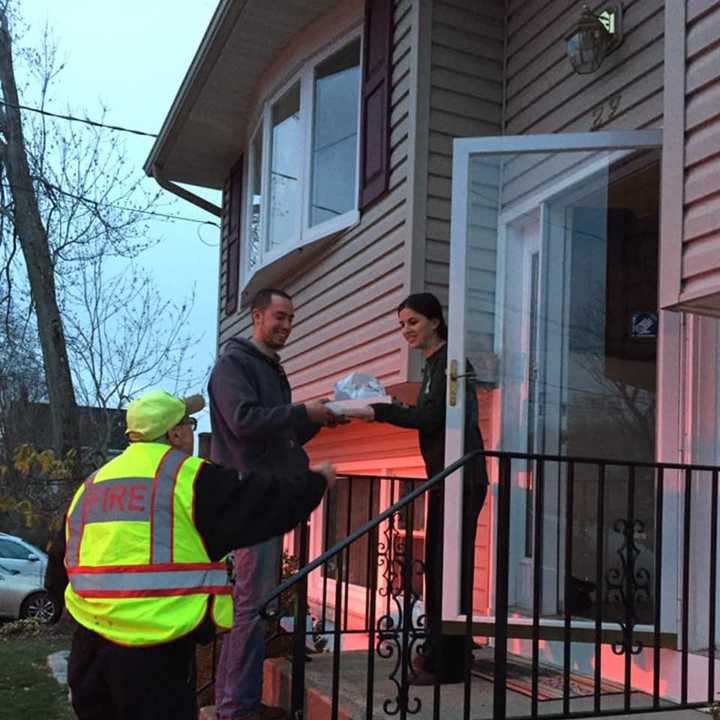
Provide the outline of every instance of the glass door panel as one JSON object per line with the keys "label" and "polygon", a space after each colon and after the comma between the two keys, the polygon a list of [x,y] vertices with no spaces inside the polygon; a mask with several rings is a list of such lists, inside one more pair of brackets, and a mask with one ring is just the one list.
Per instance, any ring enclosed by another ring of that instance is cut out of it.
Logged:
{"label": "glass door panel", "polygon": [[[637,132],[566,136],[566,146],[558,136],[463,140],[479,147],[454,156],[449,359],[469,358],[499,413],[499,450],[623,461],[655,461],[659,166],[659,132]],[[598,481],[597,467],[576,465],[573,495],[570,612],[575,619],[594,618],[598,602],[605,620],[617,620],[621,611],[615,580],[621,571],[622,520],[637,519],[635,542],[640,552],[635,566],[648,574],[648,588],[652,589],[654,514],[654,480],[638,469],[632,507],[628,503],[628,470],[608,463],[605,482],[605,513],[600,534],[597,515]],[[534,535],[534,463],[519,460],[512,463],[510,604],[522,616],[532,610]],[[543,587],[542,614],[550,619],[564,614],[566,465],[547,466],[544,482],[545,506],[541,526]],[[462,454],[463,392],[458,388],[458,406],[448,406],[448,463]],[[455,566],[452,547],[458,544],[455,507],[461,500],[456,493],[454,502],[446,503],[446,567]],[[643,606],[637,608],[641,620],[652,617],[653,597],[650,591]],[[599,583],[595,572],[599,552],[606,570]],[[445,594],[452,607],[456,583],[452,580]],[[451,484],[448,493],[459,492],[459,483]]]}

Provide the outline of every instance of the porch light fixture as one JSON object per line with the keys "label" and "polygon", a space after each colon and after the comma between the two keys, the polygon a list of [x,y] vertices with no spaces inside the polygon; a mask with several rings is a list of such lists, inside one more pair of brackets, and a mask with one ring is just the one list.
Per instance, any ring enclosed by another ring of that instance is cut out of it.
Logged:
{"label": "porch light fixture", "polygon": [[606,56],[620,45],[622,41],[622,5],[618,3],[606,7],[598,14],[591,12],[587,5],[583,6],[580,18],[569,34],[565,38],[567,55],[575,72],[582,75],[593,73],[600,67]]}

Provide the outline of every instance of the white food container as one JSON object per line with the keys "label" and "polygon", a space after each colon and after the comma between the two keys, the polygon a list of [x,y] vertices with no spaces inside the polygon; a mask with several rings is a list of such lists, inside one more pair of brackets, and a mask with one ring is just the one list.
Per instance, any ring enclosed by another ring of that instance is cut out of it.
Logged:
{"label": "white food container", "polygon": [[348,417],[363,417],[365,413],[361,412],[371,404],[380,403],[392,403],[392,398],[386,395],[372,397],[343,400],[335,400],[327,403],[328,409],[336,415]]}

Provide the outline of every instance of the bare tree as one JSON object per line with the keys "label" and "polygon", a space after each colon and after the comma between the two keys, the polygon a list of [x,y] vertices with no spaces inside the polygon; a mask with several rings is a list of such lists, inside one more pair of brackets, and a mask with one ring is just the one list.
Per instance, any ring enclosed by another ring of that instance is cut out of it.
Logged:
{"label": "bare tree", "polygon": [[[66,325],[72,303],[87,285],[87,265],[108,257],[133,258],[153,242],[148,240],[146,211],[154,205],[159,193],[149,195],[142,190],[140,172],[128,162],[122,143],[103,129],[49,121],[43,113],[28,115],[22,112],[14,61],[20,58],[27,81],[24,90],[33,105],[43,111],[63,68],[47,28],[39,48],[14,47],[10,21],[17,27],[19,19],[11,1],[0,2],[0,83],[3,103],[0,115],[0,268],[6,285],[0,299],[6,315],[11,311],[33,317],[40,343],[53,429],[53,447],[59,454],[80,447],[79,420],[74,384],[82,374],[70,366]],[[74,338],[79,338],[75,325]]]}
{"label": "bare tree", "polygon": [[22,409],[46,396],[46,391],[42,363],[37,345],[35,329],[26,318],[20,318],[10,311],[0,325],[0,465],[6,466],[11,463],[13,451],[23,437],[27,437],[31,420]]}
{"label": "bare tree", "polygon": [[53,420],[53,443],[60,453],[79,446],[78,417],[65,341],[63,324],[58,305],[54,272],[45,225],[42,220],[36,194],[32,190],[33,184],[25,146],[18,94],[13,66],[12,45],[7,14],[4,9],[0,13],[0,82],[6,106],[0,120],[0,130],[4,139],[0,142],[0,157],[13,195],[12,212],[14,228],[22,250],[35,309]]}
{"label": "bare tree", "polygon": [[[187,332],[194,291],[178,306],[162,298],[151,276],[135,262],[139,254],[157,241],[149,234],[148,211],[156,210],[160,191],[144,192],[141,170],[129,161],[118,135],[104,129],[49,119],[42,113],[51,102],[63,68],[47,28],[37,48],[20,43],[21,24],[11,0],[0,0],[0,303],[0,433],[4,451],[0,461],[0,524],[29,522],[39,535],[48,529],[47,519],[65,507],[68,494],[87,463],[104,458],[110,439],[112,418],[133,396],[156,384],[181,392],[190,386],[192,350],[198,339]],[[5,426],[20,427],[12,416],[23,403],[33,412],[43,400],[49,400],[52,417],[54,454],[26,445],[28,432],[11,437]],[[65,450],[80,448],[79,425],[91,416],[100,417],[100,426],[90,429],[85,455],[68,462]],[[77,402],[100,411],[79,414]],[[19,106],[33,106],[42,112],[29,113]]]}
{"label": "bare tree", "polygon": [[83,404],[104,410],[100,415],[101,426],[96,427],[95,449],[104,457],[112,434],[113,410],[119,410],[133,397],[159,384],[174,392],[185,392],[197,379],[191,370],[192,350],[199,340],[188,332],[188,316],[194,301],[193,290],[180,305],[161,297],[150,274],[131,262],[114,274],[108,273],[103,256],[88,263],[78,282],[67,295],[68,309],[65,314],[69,350],[77,394]]}

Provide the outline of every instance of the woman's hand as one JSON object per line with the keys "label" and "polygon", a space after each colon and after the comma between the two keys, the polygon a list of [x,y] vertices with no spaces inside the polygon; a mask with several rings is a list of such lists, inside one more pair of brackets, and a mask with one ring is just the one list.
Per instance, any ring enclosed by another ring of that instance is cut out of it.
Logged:
{"label": "woman's hand", "polygon": [[375,420],[375,414],[374,409],[370,406],[359,408],[353,409],[353,417],[366,421],[370,422]]}

